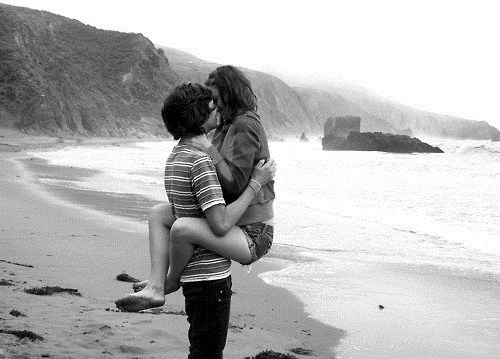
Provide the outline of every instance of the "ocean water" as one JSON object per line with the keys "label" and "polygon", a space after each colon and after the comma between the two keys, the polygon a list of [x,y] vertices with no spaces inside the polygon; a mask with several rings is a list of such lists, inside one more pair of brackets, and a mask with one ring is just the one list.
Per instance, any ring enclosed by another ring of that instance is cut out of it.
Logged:
{"label": "ocean water", "polygon": [[[500,306],[498,294],[500,271],[500,142],[423,139],[427,142],[444,150],[445,154],[395,154],[376,152],[336,152],[322,151],[320,141],[300,142],[296,140],[270,143],[271,155],[277,162],[275,217],[275,243],[280,243],[280,258],[289,265],[283,270],[261,274],[266,282],[289,289],[305,303],[306,309],[316,319],[348,331],[339,348],[338,358],[406,358],[475,357],[470,353],[480,353],[483,358],[500,357],[500,333]],[[58,185],[82,187],[90,190],[140,194],[156,200],[165,200],[162,179],[164,162],[175,142],[171,141],[139,143],[135,146],[68,147],[52,152],[32,152],[34,156],[46,159],[53,164],[97,169],[102,173],[83,182],[53,183]],[[474,310],[468,313],[458,313],[458,309],[468,305],[470,294],[475,296]],[[468,294],[463,282],[474,279],[475,290]],[[442,297],[456,290],[457,298],[443,302]],[[456,345],[457,338],[468,341],[463,348]],[[427,317],[410,325],[408,318]],[[437,273],[445,274],[450,279],[443,283]],[[298,255],[287,257],[286,248]],[[399,307],[388,311],[392,302]],[[405,280],[409,275],[415,279],[410,283]],[[380,310],[378,304],[384,304],[386,309]]]}

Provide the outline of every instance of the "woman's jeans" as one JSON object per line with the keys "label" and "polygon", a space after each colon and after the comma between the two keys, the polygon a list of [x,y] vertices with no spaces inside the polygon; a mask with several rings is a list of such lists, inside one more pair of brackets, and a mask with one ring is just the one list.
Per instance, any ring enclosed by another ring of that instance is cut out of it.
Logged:
{"label": "woman's jeans", "polygon": [[185,299],[185,309],[190,325],[188,336],[190,344],[188,359],[222,359],[227,336],[229,320],[231,297],[232,293],[231,288],[232,286],[231,275],[224,279],[211,281],[204,281],[185,283],[182,284],[183,292]]}

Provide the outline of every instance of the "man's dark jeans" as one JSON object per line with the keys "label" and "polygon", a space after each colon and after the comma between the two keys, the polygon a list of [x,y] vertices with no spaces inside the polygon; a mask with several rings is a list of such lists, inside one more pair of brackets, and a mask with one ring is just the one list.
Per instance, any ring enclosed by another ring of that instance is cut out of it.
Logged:
{"label": "man's dark jeans", "polygon": [[211,281],[204,281],[188,283],[183,283],[183,292],[185,299],[185,308],[190,326],[188,334],[190,345],[188,359],[222,359],[227,336],[230,311],[232,281],[230,276],[224,279]]}

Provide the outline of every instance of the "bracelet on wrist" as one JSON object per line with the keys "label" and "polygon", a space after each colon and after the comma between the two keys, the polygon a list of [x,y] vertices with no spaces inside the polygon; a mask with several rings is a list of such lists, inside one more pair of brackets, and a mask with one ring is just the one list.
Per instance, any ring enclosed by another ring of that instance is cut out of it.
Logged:
{"label": "bracelet on wrist", "polygon": [[260,191],[261,187],[260,183],[256,180],[255,179],[251,179],[248,185],[251,188],[255,195]]}

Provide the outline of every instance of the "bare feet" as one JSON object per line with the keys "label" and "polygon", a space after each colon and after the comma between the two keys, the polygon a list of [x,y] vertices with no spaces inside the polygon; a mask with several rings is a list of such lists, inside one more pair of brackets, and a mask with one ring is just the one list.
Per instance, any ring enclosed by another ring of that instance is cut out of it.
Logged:
{"label": "bare feet", "polygon": [[132,287],[134,291],[134,292],[138,292],[143,290],[147,285],[149,281],[147,280],[143,280],[145,281],[140,281],[133,284]]}
{"label": "bare feet", "polygon": [[146,287],[141,291],[133,294],[129,294],[124,297],[120,299],[115,301],[116,306],[119,310],[123,311],[132,312],[136,312],[147,309],[151,308],[160,307],[164,305],[165,301],[165,295],[160,291],[150,288]]}
{"label": "bare feet", "polygon": [[[135,293],[137,293],[143,291],[147,286],[149,282],[148,280],[143,280],[145,281],[138,282],[133,284],[132,287]],[[168,285],[167,281],[166,280],[165,285],[164,294],[166,295],[172,293],[176,291],[180,288],[180,284],[178,283],[174,285]]]}

